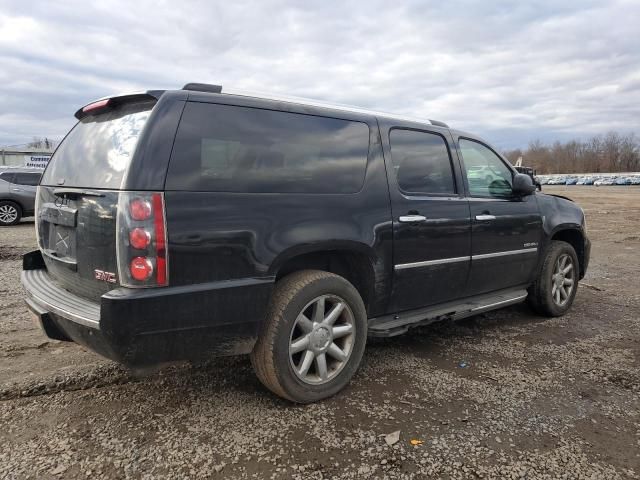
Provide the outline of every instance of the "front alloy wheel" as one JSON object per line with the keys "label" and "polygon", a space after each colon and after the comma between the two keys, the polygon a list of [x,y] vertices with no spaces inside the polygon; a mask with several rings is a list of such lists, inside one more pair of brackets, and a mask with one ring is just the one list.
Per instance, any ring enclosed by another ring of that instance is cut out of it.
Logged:
{"label": "front alloy wheel", "polygon": [[572,295],[575,284],[575,270],[572,258],[569,254],[566,253],[559,256],[556,262],[552,279],[552,297],[556,305],[562,307],[568,302]]}
{"label": "front alloy wheel", "polygon": [[568,311],[572,304],[576,295],[579,277],[579,265],[577,255],[572,245],[566,242],[554,240],[546,251],[542,266],[537,279],[529,288],[528,302],[536,312],[546,316],[555,317],[563,315]]}

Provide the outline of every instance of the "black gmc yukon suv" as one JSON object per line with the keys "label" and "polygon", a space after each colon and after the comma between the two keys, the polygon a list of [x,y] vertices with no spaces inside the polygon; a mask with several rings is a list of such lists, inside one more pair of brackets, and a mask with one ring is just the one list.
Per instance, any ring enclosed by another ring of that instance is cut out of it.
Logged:
{"label": "black gmc yukon suv", "polygon": [[335,394],[349,382],[360,363],[368,336],[392,336],[436,320],[457,319],[528,300],[534,310],[545,316],[560,316],[570,308],[589,261],[590,248],[583,211],[568,199],[537,193],[529,176],[518,174],[504,158],[478,137],[451,129],[438,121],[423,121],[303,100],[229,93],[214,85],[190,84],[177,91],[156,91],[108,98],[89,104],[75,113],[79,121],[57,149],[42,178],[36,201],[38,250],[25,255],[22,282],[27,292],[27,303],[49,338],[74,341],[127,366],[137,366],[231,354],[249,354],[258,377],[274,393],[295,402],[312,402]]}

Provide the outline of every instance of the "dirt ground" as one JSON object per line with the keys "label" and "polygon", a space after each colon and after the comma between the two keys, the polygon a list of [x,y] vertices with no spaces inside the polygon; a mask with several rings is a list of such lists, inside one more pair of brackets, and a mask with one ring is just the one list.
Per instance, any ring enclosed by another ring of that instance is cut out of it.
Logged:
{"label": "dirt ground", "polygon": [[[23,302],[19,279],[21,254],[35,247],[33,222],[0,231],[0,478],[305,478],[640,478],[640,187],[544,187],[547,192],[564,194],[578,201],[586,211],[593,248],[590,268],[570,313],[559,319],[540,318],[521,305],[482,315],[454,324],[437,324],[394,339],[370,342],[360,372],[345,391],[328,401],[308,406],[294,406],[268,393],[254,377],[247,357],[217,359],[206,365],[179,365],[156,372],[130,372],[75,345],[47,340],[31,321]],[[384,435],[400,430],[399,441],[389,447]]]}

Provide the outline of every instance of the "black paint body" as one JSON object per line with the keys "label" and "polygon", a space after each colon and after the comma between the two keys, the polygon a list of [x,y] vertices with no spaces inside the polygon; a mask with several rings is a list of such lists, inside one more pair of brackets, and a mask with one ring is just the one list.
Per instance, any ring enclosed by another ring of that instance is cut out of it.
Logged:
{"label": "black paint body", "polygon": [[[320,107],[248,97],[189,91],[149,92],[158,98],[123,181],[122,190],[164,192],[168,238],[169,286],[149,289],[132,289],[108,284],[94,278],[93,269],[116,271],[116,219],[118,191],[102,191],[100,196],[74,196],[64,207],[77,211],[75,262],[63,262],[43,252],[43,261],[25,260],[25,270],[45,267],[53,284],[100,305],[100,330],[76,324],[60,314],[37,312],[46,324],[70,338],[124,364],[137,365],[222,354],[249,353],[259,333],[274,284],[281,275],[297,268],[320,268],[334,264],[333,258],[351,258],[348,267],[358,271],[358,284],[370,318],[406,311],[509,287],[528,286],[535,278],[545,251],[554,234],[574,239],[581,263],[581,278],[588,264],[589,248],[582,210],[570,201],[540,193],[508,199],[471,198],[458,145],[459,137],[476,138],[444,127]],[[369,149],[364,184],[359,192],[346,194],[252,193],[173,191],[165,188],[174,141],[186,102],[215,103],[331,117],[366,123],[369,129]],[[398,188],[392,166],[388,132],[395,127],[436,133],[447,141],[457,192],[453,195],[406,196]],[[473,255],[521,249],[526,244],[538,246],[534,254],[472,260]],[[40,186],[40,212],[57,209],[53,185]],[[468,256],[468,260],[397,270],[397,265]],[[419,224],[399,223],[400,215],[423,214],[429,221]],[[473,219],[484,212],[495,216],[497,220],[481,223]],[[45,234],[39,217],[40,237]]]}

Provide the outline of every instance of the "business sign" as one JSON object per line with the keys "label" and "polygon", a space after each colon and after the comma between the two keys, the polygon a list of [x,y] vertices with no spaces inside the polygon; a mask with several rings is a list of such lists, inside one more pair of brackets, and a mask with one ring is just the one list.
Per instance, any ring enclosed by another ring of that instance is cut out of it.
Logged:
{"label": "business sign", "polygon": [[52,155],[25,155],[25,167],[31,167],[40,168],[44,169],[47,165]]}

